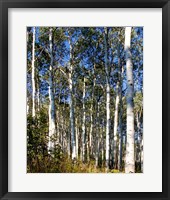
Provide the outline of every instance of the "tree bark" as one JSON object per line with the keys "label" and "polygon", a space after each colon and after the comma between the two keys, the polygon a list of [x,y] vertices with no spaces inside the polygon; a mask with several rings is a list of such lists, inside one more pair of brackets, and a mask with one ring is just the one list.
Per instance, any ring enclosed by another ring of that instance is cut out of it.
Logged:
{"label": "tree bark", "polygon": [[85,79],[84,77],[83,84],[83,114],[82,129],[82,149],[83,147],[82,152],[82,160],[84,163],[85,159],[85,145],[86,139],[85,122],[86,113],[85,110],[85,100],[86,88],[85,83]]}
{"label": "tree bark", "polygon": [[49,36],[50,52],[50,58],[51,56],[49,71],[49,144],[48,146],[49,152],[53,151],[54,147],[54,140],[53,142],[52,137],[54,137],[56,132],[56,120],[55,109],[55,105],[53,89],[53,50],[52,33],[52,28],[50,28],[49,32]]}
{"label": "tree bark", "polygon": [[122,121],[123,109],[122,94],[122,83],[124,70],[122,66],[121,78],[120,76],[121,80],[120,78],[120,106],[119,121],[118,129],[119,137],[119,149],[118,164],[118,170],[121,171],[122,171],[122,163],[123,147],[123,136]]}
{"label": "tree bark", "polygon": [[93,79],[94,77],[93,81],[92,96],[92,98],[91,96],[92,101],[90,109],[90,127],[89,138],[89,142],[90,154],[92,154],[92,136],[93,132],[94,122],[93,117],[94,119],[93,114],[94,100],[94,93],[96,82],[95,69],[95,65],[94,63],[93,72]]}
{"label": "tree bark", "polygon": [[109,167],[109,160],[110,146],[109,142],[110,132],[110,88],[109,77],[108,60],[107,40],[108,34],[106,26],[104,29],[104,42],[105,48],[104,46],[105,50],[105,64],[106,80],[106,171],[108,171]]}
{"label": "tree bark", "polygon": [[[37,111],[40,112],[40,91],[39,82],[39,78],[37,78]],[[38,71],[38,73],[39,73],[39,72]]]}
{"label": "tree bark", "polygon": [[97,123],[96,126],[97,124],[96,128],[97,132],[96,130],[95,146],[95,167],[97,168],[98,167],[99,155],[99,146],[100,132],[100,126],[99,128],[100,124],[99,120],[101,119],[99,117],[100,103],[98,99],[97,106],[97,117],[96,115],[97,119]]}
{"label": "tree bark", "polygon": [[131,27],[126,27],[125,30],[125,42],[126,60],[126,67],[127,85],[127,94],[126,98],[127,104],[127,138],[126,149],[125,168],[125,173],[134,173],[135,171],[135,167],[134,148],[134,105],[133,101],[134,93],[134,89],[133,72],[132,57],[130,49],[131,45]]}
{"label": "tree bark", "polygon": [[141,117],[139,112],[138,111],[136,115],[137,131],[137,140],[136,155],[136,161],[141,164],[140,165],[141,172],[143,172],[143,135],[141,130],[142,126],[141,121]]}
{"label": "tree bark", "polygon": [[116,87],[116,101],[115,106],[114,121],[114,142],[113,140],[114,144],[114,149],[113,147],[114,156],[113,163],[115,169],[117,166],[117,148],[118,140],[117,142],[118,137],[117,139],[118,124],[119,106],[120,97],[119,94],[119,80]]}
{"label": "tree bark", "polygon": [[73,94],[73,73],[72,58],[72,46],[71,41],[69,36],[70,55],[70,60],[69,75],[69,82],[70,98],[69,96],[70,100],[69,98],[70,102],[70,117],[71,133],[71,140],[72,156],[72,160],[76,158],[76,148],[75,135],[75,131],[74,116],[74,109]]}
{"label": "tree bark", "polygon": [[79,132],[78,119],[78,115],[75,120],[76,130],[76,157],[78,160],[79,151],[78,153],[79,141],[78,140],[79,136]]}
{"label": "tree bark", "polygon": [[[30,109],[29,105],[29,101],[28,94],[27,95],[27,116],[29,113],[29,109]],[[28,92],[27,91],[27,93],[28,93]]]}
{"label": "tree bark", "polygon": [[121,88],[120,81],[121,75],[120,58],[120,42],[118,45],[118,78],[116,88],[116,101],[115,105],[114,122],[114,139],[113,144],[114,142],[113,149],[114,155],[113,160],[113,164],[114,168],[116,168],[117,170],[118,160],[118,136],[117,138],[118,132],[118,125],[119,115],[119,111],[120,95],[120,86]]}

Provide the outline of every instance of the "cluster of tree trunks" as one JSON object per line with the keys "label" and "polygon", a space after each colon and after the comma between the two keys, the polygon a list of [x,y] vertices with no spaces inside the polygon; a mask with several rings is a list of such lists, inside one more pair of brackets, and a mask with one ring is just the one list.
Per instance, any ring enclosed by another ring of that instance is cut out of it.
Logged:
{"label": "cluster of tree trunks", "polygon": [[[28,33],[28,72],[27,77],[28,87],[27,91],[28,95],[27,100],[27,115],[31,114],[33,119],[44,111],[48,119],[48,135],[43,136],[48,138],[47,146],[49,155],[53,156],[56,146],[60,146],[62,149],[73,161],[80,160],[85,163],[95,162],[95,167],[105,167],[105,171],[108,172],[112,169],[116,169],[121,172],[130,173],[134,173],[138,171],[143,172],[143,88],[143,59],[142,55],[143,47],[142,29],[129,27],[121,28],[60,28],[53,27],[45,28],[33,27],[27,31]],[[137,82],[137,87],[134,86]]]}

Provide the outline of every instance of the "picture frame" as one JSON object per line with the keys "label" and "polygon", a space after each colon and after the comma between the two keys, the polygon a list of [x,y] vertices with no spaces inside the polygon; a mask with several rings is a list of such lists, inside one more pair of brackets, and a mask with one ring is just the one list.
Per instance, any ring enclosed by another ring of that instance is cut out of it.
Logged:
{"label": "picture frame", "polygon": [[[115,199],[121,199],[123,200],[128,198],[145,199],[170,199],[170,194],[169,190],[170,182],[170,149],[168,145],[170,145],[169,129],[170,105],[170,70],[167,68],[170,67],[170,0],[107,0],[94,0],[90,1],[86,0],[52,0],[48,1],[42,0],[0,0],[0,10],[1,16],[0,25],[1,29],[0,34],[0,42],[1,46],[0,51],[1,58],[0,59],[0,128],[1,126],[0,133],[0,198],[4,200],[8,199],[53,199],[104,199],[108,198]],[[8,192],[8,147],[8,131],[9,127],[8,120],[9,115],[8,114],[9,110],[8,105],[8,80],[8,60],[8,8],[162,8],[162,153],[162,192],[99,192],[29,192]]]}

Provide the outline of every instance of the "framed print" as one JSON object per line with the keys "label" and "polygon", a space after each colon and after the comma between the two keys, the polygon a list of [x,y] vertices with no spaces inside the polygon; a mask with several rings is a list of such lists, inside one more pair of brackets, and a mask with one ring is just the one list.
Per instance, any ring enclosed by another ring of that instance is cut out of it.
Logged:
{"label": "framed print", "polygon": [[1,134],[0,195],[1,199],[74,199],[90,199],[101,198],[124,199],[129,198],[148,199],[152,198],[169,199],[169,129],[168,125],[169,109],[169,36],[170,32],[169,23],[170,2],[166,0],[146,1],[141,0],[81,1],[67,1],[53,0],[49,1],[37,0],[17,0],[5,1],[1,0],[1,71],[0,120]]}

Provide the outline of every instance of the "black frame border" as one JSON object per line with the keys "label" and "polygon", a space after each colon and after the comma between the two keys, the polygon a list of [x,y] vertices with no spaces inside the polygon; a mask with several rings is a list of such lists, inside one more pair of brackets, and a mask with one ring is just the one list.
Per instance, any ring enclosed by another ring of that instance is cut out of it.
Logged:
{"label": "black frame border", "polygon": [[[16,199],[25,200],[44,199],[42,200],[51,199],[70,199],[68,200],[79,199],[83,200],[87,199],[92,200],[99,199],[103,200],[108,198],[113,199],[125,200],[126,199],[134,199],[147,200],[151,199],[164,200],[170,200],[170,139],[169,135],[170,125],[169,121],[170,115],[170,0],[48,0],[0,0],[0,199],[6,200],[8,199],[12,200]],[[64,192],[17,192],[8,192],[8,8],[162,8],[162,153],[163,151],[162,160],[162,192],[121,192],[123,193],[115,192]]]}

